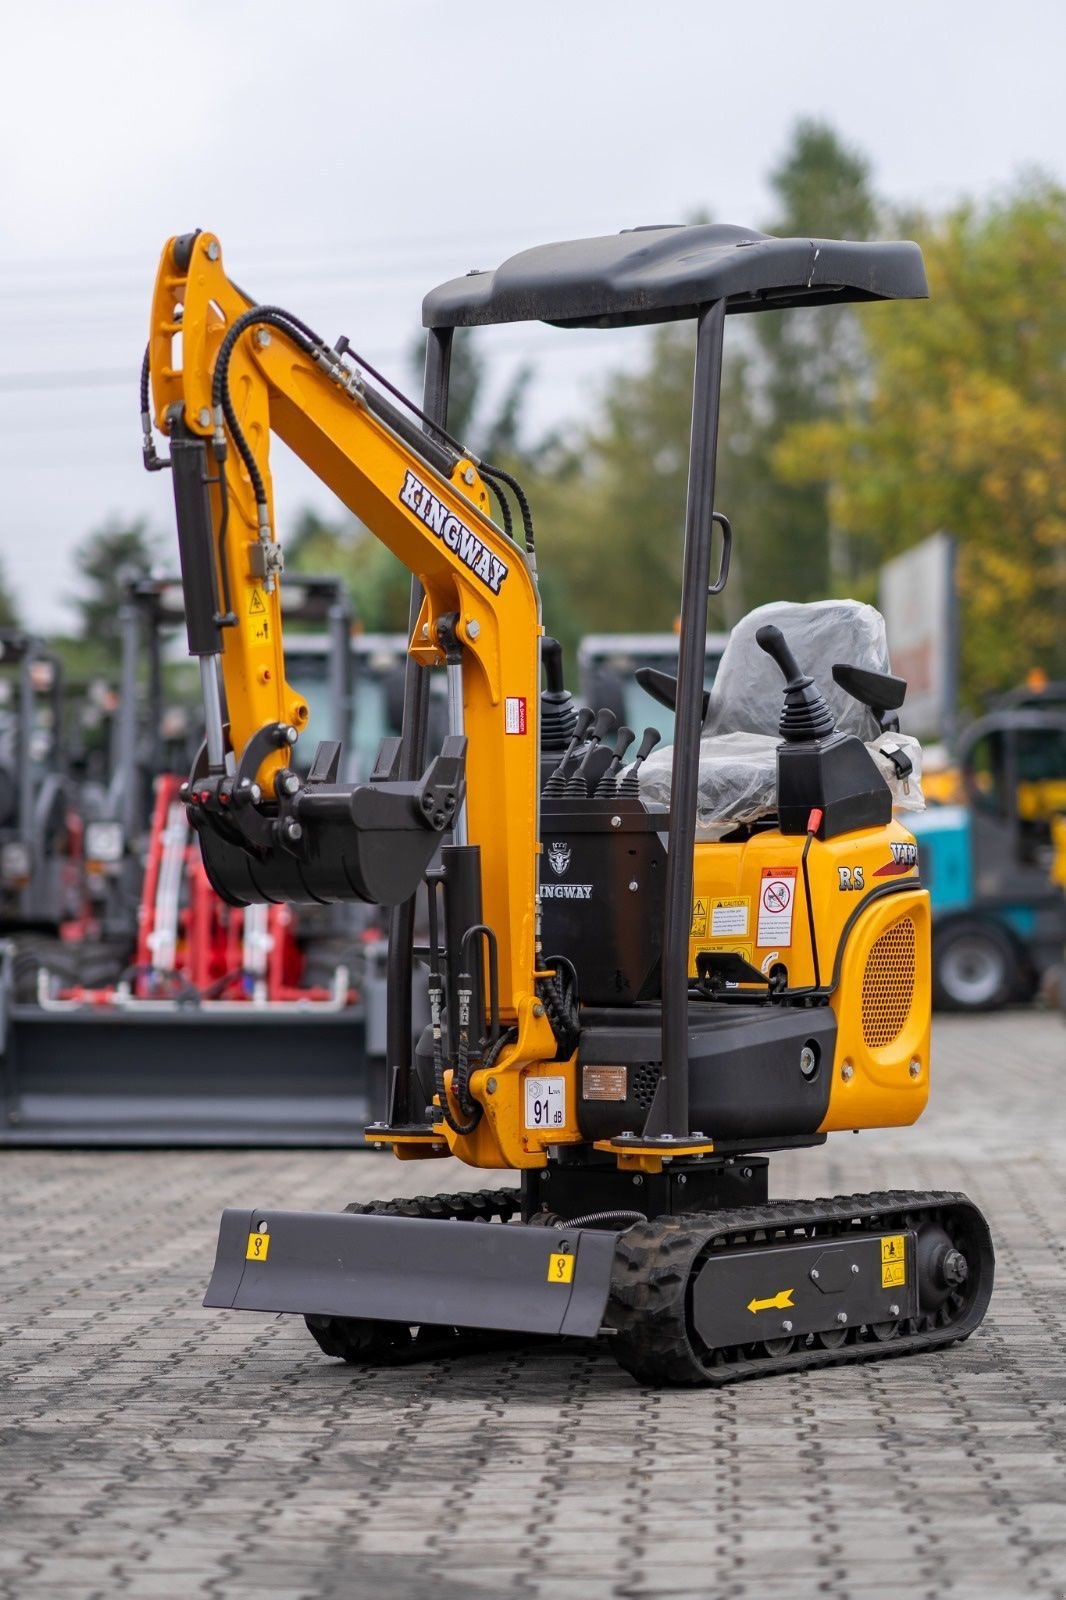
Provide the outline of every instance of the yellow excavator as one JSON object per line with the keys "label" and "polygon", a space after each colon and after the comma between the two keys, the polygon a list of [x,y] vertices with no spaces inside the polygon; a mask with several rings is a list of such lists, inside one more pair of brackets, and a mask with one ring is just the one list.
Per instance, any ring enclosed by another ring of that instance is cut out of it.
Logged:
{"label": "yellow excavator", "polygon": [[[894,816],[892,784],[912,768],[895,717],[906,686],[892,674],[869,609],[852,604],[771,608],[736,627],[711,694],[703,689],[708,595],[726,583],[733,530],[713,502],[725,316],[802,306],[923,297],[928,291],[917,245],[772,238],[743,228],[700,225],[644,229],[534,248],[433,290],[423,303],[428,342],[423,406],[415,406],[340,339],[330,343],[289,311],[252,301],[225,273],[218,238],[206,231],[169,239],[160,260],[140,388],[145,466],[172,472],[190,654],[199,657],[207,737],[183,793],[212,883],[230,903],[372,901],[390,907],[388,1106],[367,1137],[405,1161],[453,1155],[474,1167],[518,1172],[518,1186],[353,1205],[333,1214],[284,1209],[289,1196],[261,1196],[224,1213],[207,1306],[301,1315],[324,1352],[350,1362],[396,1363],[460,1352],[515,1335],[602,1339],[639,1382],[699,1385],[932,1349],[966,1337],[981,1323],[992,1290],[993,1254],[985,1219],[960,1193],[894,1191],[823,1200],[768,1200],[768,1153],[822,1143],[831,1131],[912,1124],[925,1106],[929,1081],[929,909],[913,838]],[[530,502],[512,475],[477,458],[446,430],[449,364],[454,328],[534,319],[566,328],[620,327],[680,318],[695,320],[694,392],[677,679],[654,672],[643,686],[675,711],[674,746],[655,755],[651,729],[628,764],[634,733],[570,701],[556,644],[543,634]],[[368,782],[344,783],[339,745],[323,741],[302,777],[291,759],[309,710],[286,682],[279,596],[283,569],[268,464],[275,432],[413,574],[403,736],[385,741]],[[412,1038],[414,897],[427,884],[429,1028]],[[428,684],[432,667],[446,669],[450,731],[430,759],[425,745]]]}

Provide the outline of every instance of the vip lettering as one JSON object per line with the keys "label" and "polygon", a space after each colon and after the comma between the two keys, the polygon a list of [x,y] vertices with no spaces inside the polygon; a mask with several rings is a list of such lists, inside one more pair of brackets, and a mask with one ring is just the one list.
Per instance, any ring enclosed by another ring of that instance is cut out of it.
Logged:
{"label": "vip lettering", "polygon": [[488,550],[483,543],[408,469],[399,497],[402,503],[415,513],[448,549],[456,553],[461,561],[497,595],[509,569],[506,564]]}
{"label": "vip lettering", "polygon": [[892,841],[890,845],[894,863],[910,868],[916,865],[918,858],[918,847],[916,843],[910,842],[898,842]]}

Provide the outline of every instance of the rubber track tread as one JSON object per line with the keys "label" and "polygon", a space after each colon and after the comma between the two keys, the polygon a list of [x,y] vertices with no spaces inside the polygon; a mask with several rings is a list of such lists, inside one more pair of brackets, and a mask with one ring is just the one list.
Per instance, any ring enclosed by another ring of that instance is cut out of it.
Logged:
{"label": "rubber track tread", "polygon": [[428,1220],[489,1221],[496,1219],[505,1223],[521,1211],[521,1192],[516,1187],[449,1194],[437,1194],[349,1203],[344,1209],[349,1214],[420,1218]]}
{"label": "rubber track tread", "polygon": [[[613,1286],[606,1317],[616,1333],[611,1345],[617,1360],[638,1382],[659,1386],[719,1386],[748,1379],[906,1355],[945,1346],[968,1336],[980,1324],[990,1296],[994,1258],[985,1220],[965,1195],[955,1192],[888,1192],[806,1201],[774,1202],[759,1207],[661,1217],[635,1226],[619,1236]],[[849,1341],[834,1349],[800,1346],[786,1355],[724,1355],[720,1363],[706,1365],[691,1343],[688,1310],[690,1286],[701,1266],[701,1256],[718,1241],[747,1248],[782,1242],[780,1232],[822,1224],[824,1238],[849,1232],[856,1221],[882,1231],[914,1225],[902,1220],[923,1213],[964,1212],[979,1258],[972,1263],[973,1287],[959,1320],[940,1328],[904,1331],[890,1341],[859,1342],[860,1327],[849,1328]]]}

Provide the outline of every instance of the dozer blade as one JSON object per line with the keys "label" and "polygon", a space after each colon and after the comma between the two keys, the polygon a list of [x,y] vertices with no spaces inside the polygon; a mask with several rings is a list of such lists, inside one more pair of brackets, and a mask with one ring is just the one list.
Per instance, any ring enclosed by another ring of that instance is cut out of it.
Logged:
{"label": "dozer blade", "polygon": [[589,1229],[562,1229],[338,1213],[278,1211],[269,1207],[224,1211],[213,1273],[203,1304],[207,1307],[387,1321],[593,1338],[602,1330],[618,1234]]}

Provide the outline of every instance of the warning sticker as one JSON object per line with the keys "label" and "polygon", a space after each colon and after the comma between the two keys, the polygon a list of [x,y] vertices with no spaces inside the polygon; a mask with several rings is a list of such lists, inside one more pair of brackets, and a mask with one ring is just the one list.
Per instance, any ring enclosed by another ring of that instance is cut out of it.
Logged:
{"label": "warning sticker", "polygon": [[253,588],[250,599],[248,609],[248,615],[255,616],[265,614],[267,608],[260,592],[258,588]]}
{"label": "warning sticker", "polygon": [[525,735],[527,730],[527,701],[525,697],[505,697],[505,733],[510,734]]}
{"label": "warning sticker", "polygon": [[246,1259],[250,1261],[266,1261],[269,1251],[270,1237],[269,1233],[251,1232],[248,1236],[246,1250]]}
{"label": "warning sticker", "polygon": [[721,942],[704,944],[696,954],[711,953],[724,953],[738,955],[750,964],[753,960],[753,949],[750,943]]}
{"label": "warning sticker", "polygon": [[881,1242],[881,1267],[883,1288],[898,1287],[905,1286],[906,1280],[905,1235],[882,1237]]}
{"label": "warning sticker", "polygon": [[563,1252],[550,1254],[546,1281],[560,1283],[571,1283],[573,1276],[575,1259],[573,1255]]}
{"label": "warning sticker", "polygon": [[796,867],[762,869],[758,915],[757,946],[764,947],[789,948],[792,942],[792,929],[797,871]]}
{"label": "warning sticker", "polygon": [[743,938],[749,934],[749,897],[728,897],[711,900],[710,934],[715,937],[726,937]]}
{"label": "warning sticker", "polygon": [[693,911],[690,938],[706,936],[708,925],[708,901],[703,898],[697,898],[693,904]]}

